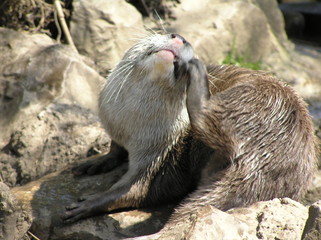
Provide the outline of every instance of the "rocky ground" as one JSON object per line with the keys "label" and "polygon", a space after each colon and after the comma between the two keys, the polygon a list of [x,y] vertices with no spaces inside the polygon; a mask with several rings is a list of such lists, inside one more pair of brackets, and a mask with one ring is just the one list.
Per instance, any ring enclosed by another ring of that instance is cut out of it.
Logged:
{"label": "rocky ground", "polygon": [[[119,239],[151,234],[161,229],[173,210],[172,205],[154,209],[132,210],[89,218],[70,225],[62,224],[60,218],[65,206],[74,201],[78,196],[102,192],[113,184],[127,170],[125,165],[107,174],[75,179],[70,172],[70,166],[86,160],[93,155],[107,152],[110,140],[101,125],[97,116],[97,97],[105,76],[121,57],[124,51],[138,39],[147,34],[144,25],[148,28],[155,28],[155,22],[148,21],[131,5],[124,1],[107,0],[83,1],[74,0],[70,24],[70,31],[80,54],[44,34],[17,31],[0,27],[0,200],[2,208],[0,214],[0,235],[6,240],[27,238],[27,230],[41,239]],[[181,0],[179,4],[174,1],[167,3],[171,18],[165,19],[163,25],[169,32],[177,32],[191,42],[199,58],[210,64],[220,63],[232,50],[250,62],[260,61],[264,69],[273,73],[294,87],[306,100],[314,120],[317,137],[321,138],[321,50],[317,47],[291,43],[286,37],[281,13],[276,2],[268,0],[226,1],[193,1]],[[321,239],[320,226],[321,172],[318,172],[304,202],[299,203],[286,198],[257,203],[247,208],[229,210],[225,213],[209,206],[200,209],[198,216],[189,232],[180,232],[170,239],[187,237],[193,239]],[[146,239],[158,239],[155,235]]]}

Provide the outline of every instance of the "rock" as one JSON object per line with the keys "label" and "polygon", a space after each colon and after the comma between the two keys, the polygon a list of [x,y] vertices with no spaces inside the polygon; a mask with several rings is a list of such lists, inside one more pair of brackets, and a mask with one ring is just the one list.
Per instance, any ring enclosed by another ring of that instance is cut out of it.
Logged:
{"label": "rock", "polygon": [[286,43],[287,38],[286,34],[284,30],[285,23],[281,12],[278,7],[277,2],[278,1],[262,0],[253,0],[255,1],[250,1],[252,2],[260,8],[265,15],[267,20],[268,21],[272,31],[277,37],[278,41],[279,41],[286,44],[283,46],[285,46],[289,43]]}
{"label": "rock", "polygon": [[250,227],[245,223],[241,221],[233,216],[227,213],[221,211],[211,206],[206,206],[201,208],[198,212],[198,216],[193,229],[189,234],[187,238],[191,240],[204,239],[254,239],[254,236],[251,236],[249,231]]}
{"label": "rock", "polygon": [[258,202],[248,207],[232,209],[226,212],[223,212],[211,206],[205,206],[199,209],[195,218],[185,220],[184,222],[172,223],[167,224],[162,231],[156,234],[152,235],[135,238],[130,238],[137,240],[148,240],[152,239],[163,240],[170,239],[174,240],[187,239],[205,239],[203,240],[218,239],[226,240],[235,239],[245,239],[249,240],[264,239],[300,239],[308,214],[308,209],[299,203],[287,198],[275,199],[270,201]]}
{"label": "rock", "polygon": [[321,239],[321,201],[319,201],[310,206],[309,211],[309,216],[304,229],[302,236],[302,240],[316,240]]}
{"label": "rock", "polygon": [[[62,97],[72,103],[76,103],[97,113],[97,97],[100,90],[100,86],[104,79],[93,69],[87,64],[89,61],[76,53],[68,46],[55,43],[45,35],[35,35],[24,33],[19,33],[11,30],[0,28],[0,34],[5,40],[0,41],[0,48],[4,54],[0,56],[0,62],[4,63],[0,68],[1,83],[2,99],[0,113],[6,116],[6,121],[10,123],[11,119],[7,116],[15,116],[19,111],[19,114],[31,111],[36,114],[58,97]],[[0,122],[5,122],[2,118]],[[78,92],[82,92],[81,96]]]}
{"label": "rock", "polygon": [[131,5],[121,0],[103,0],[83,1],[77,0],[73,2],[73,12],[70,24],[70,31],[76,46],[80,53],[90,57],[99,67],[100,71],[105,75],[109,69],[113,68],[119,61],[127,49],[132,46],[134,42],[133,40],[145,35],[146,33],[143,27],[142,15]]}
{"label": "rock", "polygon": [[[80,196],[103,193],[114,183],[119,179],[126,169],[126,163],[123,166],[114,170],[110,173],[79,178],[73,177],[69,170],[50,174],[36,181],[30,182],[24,186],[12,188],[11,192],[25,208],[33,212],[33,223],[30,231],[36,234],[41,240],[52,239],[105,239],[106,235],[110,239],[116,239],[146,235],[160,230],[170,214],[172,207],[165,207],[156,209],[134,210],[101,215],[82,220],[72,224],[63,224],[60,218],[64,211],[64,206],[68,205]],[[256,203],[246,208],[232,209],[225,213],[211,206],[207,206],[200,208],[192,222],[184,222],[165,227],[165,230],[153,236],[146,236],[137,239],[214,239],[234,239],[300,239],[308,214],[307,208],[291,199],[286,198]]]}
{"label": "rock", "polygon": [[[248,61],[260,61],[266,58],[274,52],[281,52],[285,51],[278,41],[272,31],[268,20],[266,16],[262,11],[260,7],[248,1],[213,1],[205,0],[194,2],[185,0],[181,1],[181,5],[173,10],[177,20],[172,22],[170,26],[170,31],[177,31],[188,40],[190,41],[199,57],[209,64],[214,64],[220,62],[224,59],[228,52],[234,50],[239,56],[246,56]],[[277,15],[280,19],[280,15],[275,5],[270,15]],[[278,26],[274,21],[274,29],[280,29],[282,25]],[[265,8],[264,3],[260,3],[261,6]]]}
{"label": "rock", "polygon": [[1,133],[0,140],[0,176],[9,185],[23,184],[29,181],[58,170],[75,161],[85,157],[91,149],[98,149],[98,151],[106,151],[109,140],[97,117],[98,107],[98,97],[101,85],[104,80],[91,66],[90,61],[74,52],[70,47],[56,43],[44,35],[21,33],[11,30],[0,28],[0,48],[2,52],[0,59],[0,86],[0,129]]}
{"label": "rock", "polygon": [[31,211],[28,211],[19,205],[14,195],[10,193],[9,187],[4,184],[5,183],[0,182],[0,233],[1,239],[10,240],[17,240],[22,238],[29,228],[32,222],[32,218]]}
{"label": "rock", "polygon": [[56,103],[50,105],[38,115],[33,116],[29,116],[17,126],[11,129],[11,134],[6,144],[2,147],[1,161],[8,165],[1,165],[0,169],[5,169],[11,167],[15,169],[16,181],[12,183],[11,175],[7,176],[2,176],[5,182],[11,182],[13,186],[17,184],[23,184],[36,179],[50,172],[53,172],[61,169],[68,165],[85,158],[93,148],[104,152],[108,150],[109,138],[100,123],[97,116],[90,111],[79,106],[60,103]]}
{"label": "rock", "polygon": [[229,210],[228,213],[232,215],[238,219],[244,222],[249,226],[252,237],[256,237],[260,239],[300,239],[302,234],[303,229],[306,221],[308,217],[308,211],[306,207],[301,204],[297,202],[287,198],[281,199],[276,199],[269,201],[256,203],[247,208],[242,208]]}
{"label": "rock", "polygon": [[150,234],[157,231],[161,228],[171,212],[172,207],[168,206],[156,209],[136,210],[102,215],[82,220],[72,224],[64,224],[60,218],[65,210],[65,206],[70,204],[75,201],[78,197],[83,196],[101,193],[105,191],[122,176],[127,167],[126,164],[109,173],[92,176],[87,176],[80,178],[75,178],[68,169],[58,172],[50,174],[36,181],[31,182],[23,186],[14,188],[10,191],[26,209],[32,211],[33,215],[33,222],[30,231],[42,240],[51,239],[57,239],[101,240],[106,239],[107,235],[109,240],[118,239],[130,236],[136,236]]}
{"label": "rock", "polygon": [[193,1],[182,0],[172,11],[176,20],[169,22],[169,27],[167,28],[169,32],[177,32],[186,38],[193,46],[197,55],[208,64],[216,64],[222,62],[230,51],[234,51],[237,56],[241,56],[248,62],[261,62],[265,70],[275,73],[277,76],[293,86],[306,98],[316,98],[320,101],[321,91],[320,85],[321,79],[321,71],[319,67],[321,63],[319,54],[310,53],[318,51],[299,45],[295,45],[288,41],[284,29],[284,24],[281,13],[277,6],[276,1],[263,0],[235,1],[222,1],[218,0],[212,1],[207,0]]}

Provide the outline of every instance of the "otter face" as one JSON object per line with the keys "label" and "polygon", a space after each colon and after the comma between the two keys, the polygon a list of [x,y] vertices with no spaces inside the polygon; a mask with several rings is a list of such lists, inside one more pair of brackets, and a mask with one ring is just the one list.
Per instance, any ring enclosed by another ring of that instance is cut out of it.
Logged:
{"label": "otter face", "polygon": [[127,51],[122,61],[125,62],[131,62],[134,68],[139,72],[141,77],[147,77],[149,81],[156,80],[169,79],[171,83],[175,81],[175,75],[174,73],[175,63],[179,61],[183,62],[187,62],[194,57],[194,52],[192,46],[181,36],[177,34],[171,34],[163,35],[155,34],[144,39],[139,42]]}
{"label": "otter face", "polygon": [[[141,96],[141,90],[144,94],[154,88],[156,92],[166,88],[167,94],[169,89],[173,90],[173,95],[175,95],[179,92],[185,94],[186,84],[178,79],[177,76],[178,63],[186,63],[194,57],[194,52],[192,46],[184,38],[177,34],[169,34],[165,35],[155,34],[143,39],[137,43],[127,51],[122,59],[110,74],[101,94],[100,101],[106,103],[116,102],[120,98],[118,97],[127,98],[129,89],[136,89],[130,94]],[[126,86],[125,91],[124,86]]]}

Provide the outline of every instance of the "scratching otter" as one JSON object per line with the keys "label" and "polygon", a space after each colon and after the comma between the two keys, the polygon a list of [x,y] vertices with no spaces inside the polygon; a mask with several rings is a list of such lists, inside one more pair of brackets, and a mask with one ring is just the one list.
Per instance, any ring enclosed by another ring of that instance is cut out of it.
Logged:
{"label": "scratching otter", "polygon": [[268,200],[278,197],[288,197],[298,200],[306,191],[317,163],[317,151],[312,122],[305,104],[292,89],[268,74],[231,66],[214,66],[207,69],[201,61],[195,58],[191,45],[182,37],[176,34],[161,35],[155,34],[140,41],[126,52],[123,58],[110,75],[100,95],[100,118],[112,140],[110,153],[93,163],[82,165],[74,169],[75,174],[94,174],[100,171],[108,171],[128,159],[128,170],[120,180],[104,193],[86,198],[67,207],[64,217],[65,221],[70,222],[102,212],[131,207],[143,207],[180,200],[191,192],[173,218],[185,216],[201,206],[209,204],[222,210],[249,205],[257,201]]}

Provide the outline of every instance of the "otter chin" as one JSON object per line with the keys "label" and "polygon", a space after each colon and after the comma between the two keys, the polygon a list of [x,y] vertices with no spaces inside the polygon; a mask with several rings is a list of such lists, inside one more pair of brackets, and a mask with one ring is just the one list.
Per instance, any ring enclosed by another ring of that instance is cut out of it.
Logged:
{"label": "otter chin", "polygon": [[211,205],[222,210],[238,207],[243,207],[258,201],[287,197],[298,200],[306,193],[317,165],[318,151],[311,118],[304,102],[291,87],[284,84],[278,79],[266,73],[233,66],[207,66],[194,56],[194,51],[190,43],[178,34],[154,34],[143,39],[129,49],[109,76],[101,92],[99,101],[101,121],[112,140],[109,153],[93,162],[83,164],[73,169],[75,175],[94,174],[109,171],[128,160],[128,170],[118,182],[104,192],[90,197],[85,197],[80,201],[67,206],[63,219],[68,223],[100,213],[131,207],[137,208],[182,201],[173,216],[171,222],[177,222],[196,213],[198,208],[205,205]]}
{"label": "otter chin", "polygon": [[156,53],[158,56],[159,57],[167,63],[175,63],[173,62],[177,61],[177,57],[175,53],[171,50],[166,49],[162,49],[160,50]]}

